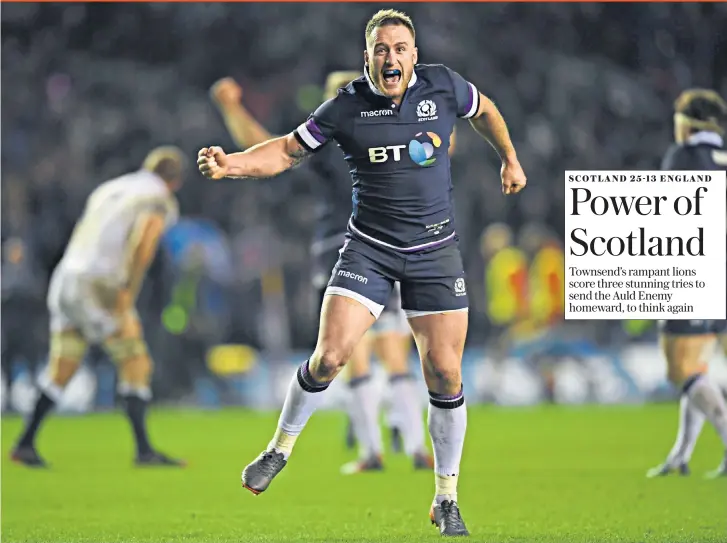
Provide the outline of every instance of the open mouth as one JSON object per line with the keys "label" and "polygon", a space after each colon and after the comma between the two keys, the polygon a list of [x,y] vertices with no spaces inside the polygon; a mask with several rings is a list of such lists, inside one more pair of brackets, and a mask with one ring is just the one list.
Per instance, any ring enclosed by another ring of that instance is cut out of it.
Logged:
{"label": "open mouth", "polygon": [[400,82],[401,78],[401,71],[397,69],[387,69],[382,72],[384,82],[387,86],[392,85],[396,85]]}

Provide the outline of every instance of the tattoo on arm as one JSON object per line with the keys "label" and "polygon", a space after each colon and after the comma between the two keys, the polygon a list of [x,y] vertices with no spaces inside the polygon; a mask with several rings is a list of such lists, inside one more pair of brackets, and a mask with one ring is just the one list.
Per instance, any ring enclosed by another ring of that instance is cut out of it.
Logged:
{"label": "tattoo on arm", "polygon": [[288,155],[291,160],[291,169],[296,167],[302,163],[306,159],[314,154],[301,147],[296,148],[288,153]]}

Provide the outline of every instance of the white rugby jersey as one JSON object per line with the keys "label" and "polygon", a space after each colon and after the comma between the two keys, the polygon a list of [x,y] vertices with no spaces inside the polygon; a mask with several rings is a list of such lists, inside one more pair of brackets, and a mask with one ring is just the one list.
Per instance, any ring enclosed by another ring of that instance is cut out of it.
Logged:
{"label": "white rugby jersey", "polygon": [[141,215],[148,212],[163,213],[165,220],[165,230],[172,226],[178,219],[179,213],[177,200],[162,179],[149,171],[139,170],[108,181],[96,188],[88,198],[83,214],[77,223],[59,266],[65,271],[81,275],[100,276],[115,280],[122,284],[128,280],[128,270],[134,247],[130,246],[134,224]]}

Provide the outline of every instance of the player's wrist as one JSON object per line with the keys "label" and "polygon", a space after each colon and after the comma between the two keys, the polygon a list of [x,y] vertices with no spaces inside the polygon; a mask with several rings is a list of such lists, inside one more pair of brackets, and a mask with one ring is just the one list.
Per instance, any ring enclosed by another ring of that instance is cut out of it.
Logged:
{"label": "player's wrist", "polygon": [[237,175],[241,172],[240,168],[236,168],[230,165],[220,166],[220,171],[215,175],[213,177],[214,181],[228,177],[232,178],[237,177],[241,177],[241,175]]}
{"label": "player's wrist", "polygon": [[501,158],[502,164],[507,166],[511,165],[518,164],[518,160],[517,155],[514,149],[506,152],[501,153]]}

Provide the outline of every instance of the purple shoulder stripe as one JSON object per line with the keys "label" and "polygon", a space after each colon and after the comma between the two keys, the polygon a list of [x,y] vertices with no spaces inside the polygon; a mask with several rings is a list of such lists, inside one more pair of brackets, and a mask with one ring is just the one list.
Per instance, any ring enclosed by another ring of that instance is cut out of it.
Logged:
{"label": "purple shoulder stripe", "polygon": [[322,132],[313,119],[312,118],[307,121],[305,125],[312,137],[316,139],[320,143],[326,143],[327,139]]}

